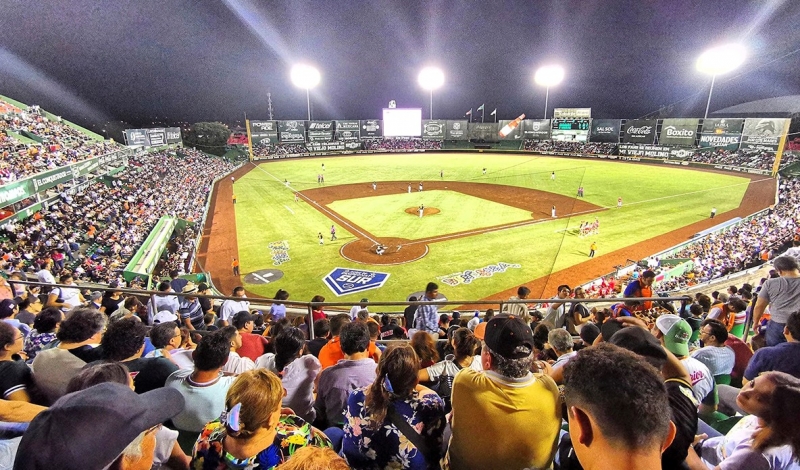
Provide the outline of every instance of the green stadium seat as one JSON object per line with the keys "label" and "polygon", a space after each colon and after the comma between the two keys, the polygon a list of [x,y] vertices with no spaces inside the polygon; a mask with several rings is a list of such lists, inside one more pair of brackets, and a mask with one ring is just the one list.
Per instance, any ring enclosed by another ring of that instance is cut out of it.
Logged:
{"label": "green stadium seat", "polygon": [[731,375],[729,374],[722,374],[718,375],[715,375],[714,377],[716,384],[730,385],[731,383]]}

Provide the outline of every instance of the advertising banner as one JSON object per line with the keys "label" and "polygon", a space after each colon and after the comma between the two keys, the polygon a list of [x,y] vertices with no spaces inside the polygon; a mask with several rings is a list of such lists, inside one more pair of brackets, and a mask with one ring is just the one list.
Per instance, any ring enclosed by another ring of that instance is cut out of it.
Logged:
{"label": "advertising banner", "polygon": [[523,138],[533,140],[550,140],[551,136],[550,131],[550,119],[524,119],[521,124]]}
{"label": "advertising banner", "polygon": [[127,145],[132,146],[149,146],[149,142],[146,131],[143,129],[127,129],[125,130]]}
{"label": "advertising banner", "polygon": [[269,144],[274,144],[278,142],[278,130],[277,121],[251,121],[249,123],[249,128],[252,144],[255,146],[261,143],[262,145]]}
{"label": "advertising banner", "polygon": [[591,118],[591,108],[554,108],[553,119],[574,118]]}
{"label": "advertising banner", "polygon": [[155,147],[166,145],[167,141],[166,136],[166,132],[164,128],[154,128],[152,129],[146,129],[147,134],[149,143],[150,146]]}
{"label": "advertising banner", "polygon": [[335,132],[336,140],[343,141],[360,141],[360,136],[359,127],[360,129],[359,121],[355,120],[349,121],[336,121],[336,128]]}
{"label": "advertising banner", "polygon": [[382,120],[360,120],[360,138],[378,138],[383,136],[383,124]]}
{"label": "advertising banner", "polygon": [[623,143],[618,146],[620,156],[621,155],[628,156],[635,156],[655,158],[669,158],[671,148],[666,146],[662,146],[642,144],[631,144]]}
{"label": "advertising banner", "polygon": [[591,122],[591,127],[589,139],[591,142],[614,143],[619,143],[619,138],[621,121],[617,119],[593,119]]}
{"label": "advertising banner", "polygon": [[290,143],[305,142],[305,128],[304,121],[296,120],[291,120],[289,121],[278,121],[279,141],[282,143]]}
{"label": "advertising banner", "polygon": [[432,140],[444,140],[445,136],[445,131],[447,122],[444,120],[422,120],[422,138]]}
{"label": "advertising banner", "polygon": [[334,126],[334,121],[309,121],[307,125],[308,140],[311,142],[327,142],[333,140]]}
{"label": "advertising banner", "polygon": [[447,140],[468,140],[468,121],[464,120],[446,120],[446,131],[445,135]]}
{"label": "advertising banner", "polygon": [[[519,125],[510,131],[505,137],[499,136],[500,140],[520,140],[522,136],[521,121]],[[498,129],[501,129],[513,121],[511,120],[499,120],[498,125]]]}
{"label": "advertising banner", "polygon": [[690,147],[694,147],[699,119],[665,119],[662,124],[662,128],[659,138],[659,144],[679,145]]}
{"label": "advertising banner", "polygon": [[310,142],[306,144],[307,152],[329,152],[334,151],[357,150],[361,149],[362,146],[360,142],[356,141],[330,141],[328,142]]}
{"label": "advertising banner", "polygon": [[741,136],[744,124],[744,119],[705,119],[703,122],[699,145],[701,147],[705,147],[722,148],[726,150],[734,150],[738,149],[741,142]]}
{"label": "advertising banner", "polygon": [[182,141],[181,133],[181,129],[177,127],[166,128],[166,139],[168,144],[174,144],[181,143]]}
{"label": "advertising banner", "polygon": [[743,132],[741,140],[740,149],[747,150],[760,150],[777,151],[781,138],[785,131],[785,127],[789,119],[780,118],[776,119],[747,118],[744,123]]}
{"label": "advertising banner", "polygon": [[628,143],[653,144],[655,140],[657,120],[628,120],[624,127],[624,133],[623,142]]}
{"label": "advertising banner", "polygon": [[470,140],[489,141],[499,141],[498,131],[499,131],[498,123],[469,123],[469,136]]}

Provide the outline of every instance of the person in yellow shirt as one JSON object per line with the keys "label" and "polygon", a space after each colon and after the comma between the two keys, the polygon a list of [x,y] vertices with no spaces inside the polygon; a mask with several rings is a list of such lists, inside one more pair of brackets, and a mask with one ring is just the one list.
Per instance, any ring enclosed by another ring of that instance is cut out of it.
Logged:
{"label": "person in yellow shirt", "polygon": [[596,242],[592,242],[592,243],[590,246],[590,248],[589,257],[592,258],[594,257],[597,247],[597,243]]}
{"label": "person in yellow shirt", "polygon": [[[558,387],[548,375],[530,373],[533,360],[533,333],[521,319],[508,315],[500,315],[476,328],[475,336],[484,341],[481,353],[481,360],[484,371],[478,372],[470,368],[464,368],[456,375],[452,387],[452,435],[447,453],[443,461],[443,468],[459,470],[496,468],[506,470],[538,469],[549,468],[553,460],[561,424],[561,410]],[[486,436],[495,436],[488,446]]]}

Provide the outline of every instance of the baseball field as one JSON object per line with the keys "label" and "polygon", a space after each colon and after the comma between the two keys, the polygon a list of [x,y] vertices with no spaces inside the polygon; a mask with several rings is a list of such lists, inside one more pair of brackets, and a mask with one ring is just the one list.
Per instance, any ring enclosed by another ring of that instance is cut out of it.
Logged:
{"label": "baseball field", "polygon": [[[246,165],[216,185],[198,259],[211,274],[218,289],[228,293],[234,285],[244,285],[250,294],[270,298],[281,288],[290,292],[292,299],[307,301],[319,293],[330,301],[401,300],[435,280],[442,294],[452,300],[507,298],[522,283],[533,287],[533,295],[551,296],[556,284],[584,282],[611,271],[614,265],[641,258],[681,242],[693,234],[734,217],[742,217],[772,204],[776,181],[767,177],[591,159],[545,157],[525,154],[451,153],[419,153],[285,159]],[[599,233],[582,237],[578,230],[582,222],[599,222]],[[240,276],[232,275],[232,258],[240,260]],[[597,256],[588,258],[590,244],[597,243]],[[712,206],[717,208],[716,219],[708,219]],[[578,187],[583,187],[583,197],[577,197]],[[337,238],[332,241],[331,226]]]}

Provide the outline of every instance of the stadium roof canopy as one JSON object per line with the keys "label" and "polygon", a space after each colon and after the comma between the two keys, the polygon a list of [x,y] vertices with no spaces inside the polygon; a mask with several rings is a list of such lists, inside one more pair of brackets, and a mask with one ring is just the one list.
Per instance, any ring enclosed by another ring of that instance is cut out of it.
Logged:
{"label": "stadium roof canopy", "polygon": [[749,102],[725,108],[711,113],[714,117],[771,117],[775,118],[782,117],[796,117],[800,116],[800,95],[791,95],[787,96],[764,99]]}

